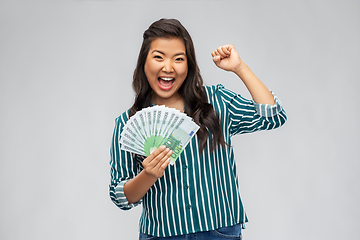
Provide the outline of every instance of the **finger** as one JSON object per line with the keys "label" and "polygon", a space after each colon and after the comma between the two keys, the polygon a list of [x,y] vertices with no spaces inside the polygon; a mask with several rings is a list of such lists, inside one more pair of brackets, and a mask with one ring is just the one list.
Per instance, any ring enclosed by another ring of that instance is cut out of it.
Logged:
{"label": "finger", "polygon": [[225,54],[230,55],[231,53],[231,48],[232,50],[231,45],[226,45],[221,47],[223,51]]}
{"label": "finger", "polygon": [[216,65],[221,59],[221,57],[219,56],[215,56],[214,55],[213,60]]}
{"label": "finger", "polygon": [[173,151],[171,150],[166,154],[166,158],[170,158],[173,153]]}
{"label": "finger", "polygon": [[151,155],[156,156],[162,152],[166,149],[166,146],[164,145],[162,145],[156,149],[152,154],[151,152]]}
{"label": "finger", "polygon": [[211,53],[212,57],[219,55],[220,54],[216,51],[218,50],[216,50]]}
{"label": "finger", "polygon": [[165,150],[166,150],[166,147],[167,146],[163,145],[159,147],[153,152],[145,159],[144,159],[143,163],[147,164],[151,162],[161,153]]}
{"label": "finger", "polygon": [[223,45],[221,48],[220,46],[217,50],[217,51],[221,57],[221,58],[225,58],[229,56],[229,54],[226,54],[223,50]]}
{"label": "finger", "polygon": [[171,159],[169,158],[160,166],[160,170],[164,171],[171,161]]}
{"label": "finger", "polygon": [[171,150],[170,149],[164,157],[163,155],[163,158],[159,160],[159,161],[154,168],[157,171],[163,171],[162,169],[162,165],[163,166],[165,162],[169,160],[171,155],[172,155],[173,151]]}
{"label": "finger", "polygon": [[[168,157],[166,157],[170,150],[171,149],[166,148],[165,150],[160,153],[154,158],[150,161],[146,163],[143,162],[143,165],[145,169],[148,173],[155,173],[159,172],[159,169],[164,161],[166,161],[167,158],[170,158]],[[155,174],[156,176],[159,174]]]}
{"label": "finger", "polygon": [[166,148],[166,149],[157,155],[153,160],[157,164],[161,161],[162,161],[164,157],[165,157],[170,153],[168,152],[173,152],[168,148]]}

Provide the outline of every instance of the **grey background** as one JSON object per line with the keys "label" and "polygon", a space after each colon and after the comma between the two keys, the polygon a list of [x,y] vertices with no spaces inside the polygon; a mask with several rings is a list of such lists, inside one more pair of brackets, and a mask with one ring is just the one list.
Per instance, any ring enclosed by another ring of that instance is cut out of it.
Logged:
{"label": "grey background", "polygon": [[154,21],[162,17],[178,18],[192,35],[200,68],[207,85],[220,83],[246,97],[250,97],[240,80],[235,75],[216,68],[209,54],[220,45],[233,43],[243,59],[264,83],[279,96],[288,114],[288,121],[281,129],[234,137],[234,142],[242,197],[250,220],[244,233],[245,239],[275,239],[279,240],[316,239],[360,239],[360,190],[359,186],[360,174],[359,129],[360,1],[264,1],[258,1],[30,1],[0,1],[0,8],[0,202],[0,239],[136,239],[141,206],[126,212],[117,209],[108,196],[109,172],[109,150],[115,118],[132,105],[133,97],[131,81],[144,30]]}

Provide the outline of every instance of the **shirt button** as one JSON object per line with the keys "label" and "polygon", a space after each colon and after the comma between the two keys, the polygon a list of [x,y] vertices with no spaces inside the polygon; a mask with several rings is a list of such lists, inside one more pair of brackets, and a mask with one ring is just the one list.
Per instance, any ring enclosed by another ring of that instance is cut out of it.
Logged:
{"label": "shirt button", "polygon": [[190,188],[189,187],[187,184],[185,187],[186,190]]}
{"label": "shirt button", "polygon": [[188,205],[187,208],[190,209],[191,207],[191,205]]}
{"label": "shirt button", "polygon": [[187,165],[184,165],[184,169],[187,169]]}

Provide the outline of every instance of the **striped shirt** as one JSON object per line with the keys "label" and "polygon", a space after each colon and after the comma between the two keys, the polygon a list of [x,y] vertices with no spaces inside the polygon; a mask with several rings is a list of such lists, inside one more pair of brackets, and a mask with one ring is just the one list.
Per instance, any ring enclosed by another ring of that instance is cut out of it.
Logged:
{"label": "striped shirt", "polygon": [[220,84],[215,86],[204,87],[208,102],[213,105],[220,118],[224,138],[228,145],[223,148],[219,145],[215,151],[210,152],[210,143],[213,135],[209,133],[206,150],[201,154],[198,149],[198,139],[196,134],[173,165],[169,165],[165,170],[164,174],[147,192],[140,202],[133,204],[129,204],[124,194],[123,187],[128,180],[135,177],[142,169],[141,161],[143,157],[121,150],[119,143],[121,131],[128,119],[128,110],[116,119],[112,143],[110,151],[111,179],[109,190],[111,200],[121,209],[127,210],[142,203],[143,209],[139,224],[140,232],[154,236],[163,237],[187,234],[202,231],[207,231],[247,222],[247,217],[240,196],[236,166],[233,149],[231,145],[231,137],[236,134],[250,133],[261,130],[271,130],[283,125],[287,118],[279,99],[273,94],[275,101],[275,105],[258,104],[251,100],[245,99],[241,96],[225,88]]}

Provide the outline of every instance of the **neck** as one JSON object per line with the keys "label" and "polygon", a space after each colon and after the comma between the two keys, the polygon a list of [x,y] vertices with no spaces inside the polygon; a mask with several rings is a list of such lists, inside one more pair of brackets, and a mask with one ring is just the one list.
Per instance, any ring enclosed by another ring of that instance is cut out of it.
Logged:
{"label": "neck", "polygon": [[174,108],[182,112],[184,111],[184,101],[183,97],[179,94],[177,94],[167,99],[158,99],[160,98],[153,99],[153,103],[156,105],[165,105],[165,106],[170,108]]}

